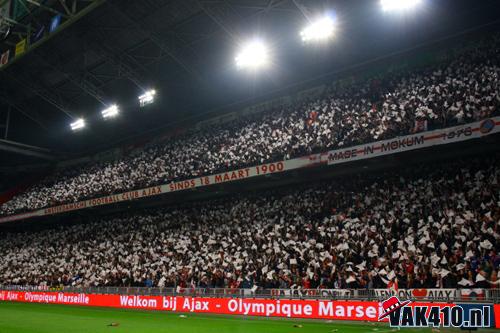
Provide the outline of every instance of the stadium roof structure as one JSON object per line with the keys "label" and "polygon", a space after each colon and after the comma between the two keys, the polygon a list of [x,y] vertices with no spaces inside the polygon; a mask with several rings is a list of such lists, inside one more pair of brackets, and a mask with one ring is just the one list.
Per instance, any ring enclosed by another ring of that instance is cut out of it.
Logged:
{"label": "stadium roof structure", "polygon": [[[321,78],[328,72],[332,78],[341,71],[463,32],[497,24],[500,7],[496,1],[427,0],[424,10],[397,17],[381,12],[378,1],[318,0],[151,0],[131,1],[109,0],[11,0],[25,7],[25,15],[14,21],[9,35],[0,42],[0,54],[9,49],[13,58],[16,45],[29,35],[33,42],[42,27],[44,37],[21,55],[0,68],[0,133],[5,141],[0,142],[1,173],[16,165],[58,160],[64,157],[95,152],[158,128],[188,124],[210,113],[235,109]],[[271,43],[274,59],[273,67],[261,73],[248,74],[235,70],[234,57],[238,44],[255,36],[262,36]],[[298,32],[310,18],[325,11],[334,13],[339,23],[338,33],[328,45],[315,46],[303,45]],[[136,98],[152,87],[158,92],[156,104],[140,109]],[[100,115],[102,110],[115,103],[119,105],[121,113],[111,121],[103,121]],[[73,133],[68,124],[84,116],[88,126],[84,130]]]}

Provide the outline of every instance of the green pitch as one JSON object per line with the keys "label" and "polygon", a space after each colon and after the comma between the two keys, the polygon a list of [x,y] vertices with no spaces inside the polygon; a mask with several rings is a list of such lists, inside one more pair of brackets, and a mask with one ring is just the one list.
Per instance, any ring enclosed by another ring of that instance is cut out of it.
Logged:
{"label": "green pitch", "polygon": [[[185,319],[178,313],[152,312],[102,308],[93,308],[70,306],[0,302],[0,333],[60,333],[97,333],[101,332],[112,333],[123,333],[127,332],[146,333],[166,332],[171,333],[197,332],[204,333],[228,333],[232,332],[245,333],[263,332],[268,333],[294,332],[301,333],[329,333],[333,332],[342,333],[387,333],[395,331],[386,325],[348,322],[333,322],[306,320],[278,319],[186,314]],[[425,332],[431,332],[431,329],[402,329],[410,333]],[[109,326],[113,323],[118,326]]]}

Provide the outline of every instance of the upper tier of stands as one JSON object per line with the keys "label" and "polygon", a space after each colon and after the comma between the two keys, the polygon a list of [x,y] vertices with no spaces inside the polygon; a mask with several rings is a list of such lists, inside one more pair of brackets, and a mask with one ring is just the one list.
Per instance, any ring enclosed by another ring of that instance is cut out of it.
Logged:
{"label": "upper tier of stands", "polygon": [[193,130],[165,142],[146,147],[142,151],[111,162],[89,164],[75,168],[66,168],[55,173],[0,206],[0,214],[6,215],[134,189],[273,161],[287,159],[316,152],[389,138],[424,130],[451,126],[500,114],[499,77],[500,38],[496,35],[476,44],[465,51],[455,54],[445,61],[422,69],[388,74],[381,78],[348,85],[332,85],[321,98],[287,108],[271,110],[238,119],[230,123],[208,127],[198,131]]}

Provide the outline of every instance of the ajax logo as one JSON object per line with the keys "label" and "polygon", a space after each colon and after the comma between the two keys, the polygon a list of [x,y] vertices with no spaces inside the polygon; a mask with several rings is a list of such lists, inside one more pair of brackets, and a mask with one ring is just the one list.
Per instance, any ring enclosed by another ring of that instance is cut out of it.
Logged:
{"label": "ajax logo", "polygon": [[414,303],[410,305],[413,301],[407,300],[401,302],[396,296],[392,296],[381,304],[383,312],[379,317],[379,321],[388,321],[391,327],[405,328],[426,327],[458,327],[468,329],[487,327],[491,327],[494,320],[492,317],[492,309],[491,305],[479,304],[443,304],[419,305],[424,303]]}
{"label": "ajax logo", "polygon": [[495,125],[495,121],[491,119],[485,119],[480,125],[479,129],[482,134],[486,134],[490,132],[494,129]]}

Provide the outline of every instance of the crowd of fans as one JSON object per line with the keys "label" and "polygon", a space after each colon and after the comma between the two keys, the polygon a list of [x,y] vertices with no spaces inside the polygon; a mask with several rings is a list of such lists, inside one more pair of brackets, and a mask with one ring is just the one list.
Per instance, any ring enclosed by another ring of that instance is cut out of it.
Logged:
{"label": "crowd of fans", "polygon": [[397,172],[391,171],[376,175],[362,175],[346,180],[334,179],[327,183],[214,200],[193,204],[125,214],[28,233],[0,233],[0,284],[55,286],[62,285],[85,286],[144,286],[166,287],[295,288],[386,288],[388,284],[398,283],[399,288],[483,288],[498,287],[500,282],[500,154],[448,164],[412,166]]}
{"label": "crowd of fans", "polygon": [[495,36],[451,57],[447,61],[419,70],[389,74],[384,77],[346,86],[334,85],[327,90],[322,98],[285,108],[261,113],[239,119],[231,123],[193,131],[163,143],[147,147],[140,152],[109,163],[99,163],[60,171],[46,178],[1,206],[0,213],[4,215],[63,203],[74,202],[104,194],[109,194],[223,171],[236,168],[295,157],[311,153],[408,134],[412,132],[454,125],[500,114],[499,78],[500,74],[499,60],[500,38]]}

